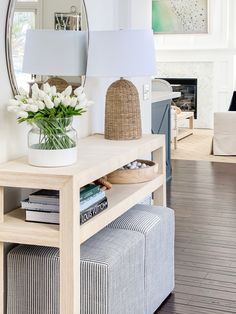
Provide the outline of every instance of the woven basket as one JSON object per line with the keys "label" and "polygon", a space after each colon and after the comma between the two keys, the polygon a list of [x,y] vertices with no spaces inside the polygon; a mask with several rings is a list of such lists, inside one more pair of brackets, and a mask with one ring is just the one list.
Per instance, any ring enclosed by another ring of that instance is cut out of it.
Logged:
{"label": "woven basket", "polygon": [[46,83],[47,83],[51,86],[56,86],[58,92],[60,92],[60,93],[64,91],[69,85],[67,81],[61,78],[57,77],[53,77],[49,79],[48,79]]}
{"label": "woven basket", "polygon": [[154,179],[158,176],[158,170],[159,166],[153,162],[149,160],[136,160],[139,162],[145,163],[145,164],[150,166],[146,168],[132,169],[120,169],[116,170],[108,175],[108,181],[113,184],[134,184],[146,182],[150,181]]}
{"label": "woven basket", "polygon": [[122,79],[113,83],[109,88],[107,92],[106,99],[105,122],[105,138],[112,140],[129,140],[138,139],[142,137],[141,119],[140,108],[139,95],[137,90],[133,83],[127,80]]}

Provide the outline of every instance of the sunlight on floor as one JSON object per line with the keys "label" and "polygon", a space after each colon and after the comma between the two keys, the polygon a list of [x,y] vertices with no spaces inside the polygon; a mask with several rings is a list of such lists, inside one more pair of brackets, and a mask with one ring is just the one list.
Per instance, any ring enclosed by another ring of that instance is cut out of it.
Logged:
{"label": "sunlight on floor", "polygon": [[181,160],[201,160],[217,162],[236,163],[236,156],[212,156],[212,150],[213,130],[209,129],[195,129],[194,134],[179,141],[178,142],[176,150],[172,149],[171,156],[172,159]]}

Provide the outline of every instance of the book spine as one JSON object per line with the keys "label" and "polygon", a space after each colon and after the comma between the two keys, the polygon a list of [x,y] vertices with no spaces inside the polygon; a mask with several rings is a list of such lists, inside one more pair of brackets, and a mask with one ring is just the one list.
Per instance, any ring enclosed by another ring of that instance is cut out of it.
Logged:
{"label": "book spine", "polygon": [[21,201],[21,207],[24,209],[29,210],[33,210],[37,211],[38,210],[48,212],[59,212],[59,205],[49,205],[37,203],[32,203],[28,201]]}
{"label": "book spine", "polygon": [[[23,200],[25,201],[21,201],[21,207],[26,210],[36,211],[49,212],[59,212],[59,205],[49,205],[37,203],[32,203],[27,200]],[[80,211],[82,211],[90,207],[100,201],[105,197],[105,193],[104,191],[100,191],[100,192],[88,198],[81,202],[80,203]]]}
{"label": "book spine", "polygon": [[29,195],[29,202],[32,203],[39,203],[45,205],[52,205],[59,206],[59,198],[57,199],[43,199],[38,197],[37,199],[33,198],[32,199]]}
{"label": "book spine", "polygon": [[42,211],[36,211],[26,210],[26,217],[25,221],[28,222],[46,223],[49,224],[59,224],[59,213],[46,213]]}
{"label": "book spine", "polygon": [[[42,211],[36,211],[26,210],[26,221],[29,222],[47,223],[52,224],[58,224],[59,219],[59,215],[58,213],[54,213],[51,215]],[[83,224],[95,216],[103,211],[108,208],[108,202],[107,197],[104,197],[103,199],[87,209],[80,213],[80,222],[81,226]],[[42,213],[42,216],[40,216],[40,213]]]}
{"label": "book spine", "polygon": [[87,209],[82,212],[81,211],[80,218],[80,222],[81,226],[83,224],[95,216],[100,213],[104,210],[108,208],[108,201],[106,197],[103,198],[103,199]]}
{"label": "book spine", "polygon": [[98,202],[99,202],[106,196],[104,191],[102,191],[93,196],[87,199],[82,202],[80,202],[80,212],[82,212],[82,211],[87,209],[92,206]]}
{"label": "book spine", "polygon": [[80,194],[80,200],[81,202],[84,201],[92,196],[93,196],[100,192],[101,191],[100,186],[95,186],[91,189],[87,190],[83,190]]}

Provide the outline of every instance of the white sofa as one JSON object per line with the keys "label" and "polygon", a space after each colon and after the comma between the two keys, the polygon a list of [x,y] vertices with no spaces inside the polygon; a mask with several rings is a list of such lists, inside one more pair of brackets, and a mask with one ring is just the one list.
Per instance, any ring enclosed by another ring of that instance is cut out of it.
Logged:
{"label": "white sofa", "polygon": [[213,150],[213,154],[216,155],[227,155],[231,156],[236,155],[236,112],[232,111],[228,111],[230,112],[218,112],[214,114],[214,129]]}

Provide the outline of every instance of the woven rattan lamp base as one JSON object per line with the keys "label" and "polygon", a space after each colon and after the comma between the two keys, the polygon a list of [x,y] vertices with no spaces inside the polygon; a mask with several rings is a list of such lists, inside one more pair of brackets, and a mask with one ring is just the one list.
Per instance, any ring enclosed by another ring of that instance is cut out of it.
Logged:
{"label": "woven rattan lamp base", "polygon": [[106,97],[105,124],[105,139],[116,140],[129,140],[138,139],[142,137],[141,119],[140,106],[139,95],[137,89],[133,83],[127,80],[122,79],[113,83],[108,89]]}
{"label": "woven rattan lamp base", "polygon": [[67,81],[61,78],[57,77],[52,77],[47,80],[47,83],[51,86],[56,86],[58,92],[60,92],[60,93],[64,91],[69,85]]}

